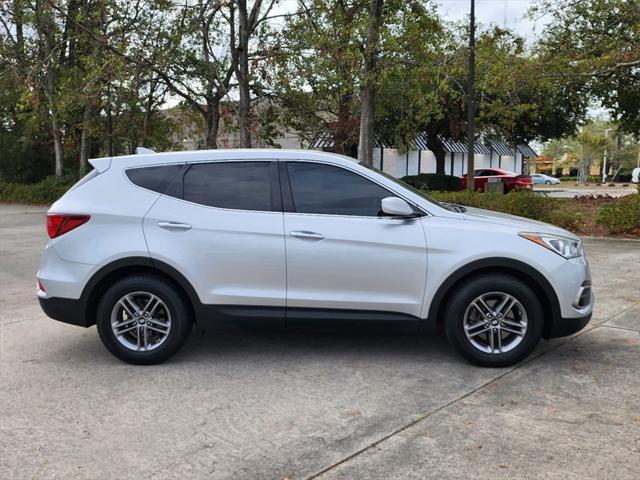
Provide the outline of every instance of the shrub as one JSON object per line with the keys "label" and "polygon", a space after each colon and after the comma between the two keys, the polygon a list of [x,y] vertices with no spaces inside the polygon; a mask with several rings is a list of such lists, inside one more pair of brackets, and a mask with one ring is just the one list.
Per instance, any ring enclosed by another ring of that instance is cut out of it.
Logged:
{"label": "shrub", "polygon": [[611,203],[602,205],[598,214],[597,223],[601,224],[611,233],[631,233],[640,230],[640,195],[632,194],[621,198]]}
{"label": "shrub", "polygon": [[461,187],[461,182],[459,177],[450,175],[428,174],[421,174],[417,175],[405,176],[401,180],[410,185],[421,190],[436,191],[459,191]]}
{"label": "shrub", "polygon": [[61,177],[49,176],[39,182],[30,184],[26,184],[6,182],[0,182],[0,201],[25,203],[34,204],[48,204],[52,203],[59,198],[74,184],[77,179],[71,176]]}
{"label": "shrub", "polygon": [[525,191],[513,191],[506,195],[498,193],[483,193],[467,191],[459,192],[443,192],[430,194],[435,198],[440,201],[501,212],[547,222],[565,228],[574,228],[580,224],[582,218],[579,213],[565,208],[565,200],[545,196]]}

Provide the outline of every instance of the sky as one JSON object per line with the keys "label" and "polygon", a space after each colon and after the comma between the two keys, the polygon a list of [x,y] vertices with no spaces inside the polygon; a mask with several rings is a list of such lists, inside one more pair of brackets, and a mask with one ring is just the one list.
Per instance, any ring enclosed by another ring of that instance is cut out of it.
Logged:
{"label": "sky", "polygon": [[[549,15],[533,21],[527,17],[528,8],[541,0],[476,0],[476,21],[486,26],[492,24],[509,27],[527,38],[531,42],[536,36],[540,34],[546,23],[550,20]],[[445,20],[455,21],[464,20],[470,9],[470,0],[435,0],[439,11]],[[297,0],[282,0],[273,12],[279,14],[296,11]]]}
{"label": "sky", "polygon": [[[507,27],[526,37],[530,41],[541,33],[546,23],[550,20],[549,16],[544,16],[535,20],[528,17],[527,13],[530,7],[540,0],[476,0],[476,22],[485,26],[493,24],[503,27]],[[439,6],[439,10],[445,19],[455,21],[464,20],[470,9],[470,0],[437,0],[436,2]]]}

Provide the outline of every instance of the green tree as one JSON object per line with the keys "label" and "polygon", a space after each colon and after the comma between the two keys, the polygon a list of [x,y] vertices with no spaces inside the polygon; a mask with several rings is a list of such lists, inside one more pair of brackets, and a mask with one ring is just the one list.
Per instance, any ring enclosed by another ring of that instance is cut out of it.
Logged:
{"label": "green tree", "polygon": [[636,0],[587,0],[564,2],[545,0],[532,9],[532,15],[537,16],[544,14],[552,16],[552,20],[545,28],[542,39],[536,49],[541,64],[544,68],[544,75],[549,78],[560,78],[568,85],[579,85],[606,108],[624,131],[639,134],[640,129],[640,3]]}

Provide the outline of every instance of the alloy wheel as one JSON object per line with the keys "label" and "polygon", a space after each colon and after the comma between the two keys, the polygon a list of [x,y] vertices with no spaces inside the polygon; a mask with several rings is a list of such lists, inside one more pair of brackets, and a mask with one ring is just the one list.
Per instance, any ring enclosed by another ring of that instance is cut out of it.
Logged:
{"label": "alloy wheel", "polygon": [[133,351],[153,351],[165,343],[171,330],[171,315],[165,303],[157,295],[143,291],[135,291],[122,296],[115,304],[111,313],[111,326],[113,334],[120,344]]}
{"label": "alloy wheel", "polygon": [[527,314],[522,304],[513,296],[503,292],[489,292],[476,297],[466,308],[463,319],[463,327],[467,339],[475,348],[485,353],[494,354],[499,354],[507,352],[517,347],[523,340],[527,331]]}

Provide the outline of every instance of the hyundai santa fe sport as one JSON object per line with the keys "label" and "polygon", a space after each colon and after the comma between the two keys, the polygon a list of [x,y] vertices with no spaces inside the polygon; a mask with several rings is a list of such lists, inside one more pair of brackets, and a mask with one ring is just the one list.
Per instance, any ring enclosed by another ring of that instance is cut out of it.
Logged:
{"label": "hyundai santa fe sport", "polygon": [[485,366],[508,366],[525,358],[541,339],[568,335],[582,329],[590,319],[594,302],[589,267],[578,237],[554,226],[513,216],[438,202],[394,178],[343,156],[310,151],[262,150],[219,150],[134,155],[90,160],[95,169],[52,205],[47,215],[48,240],[37,276],[37,295],[44,312],[53,319],[85,327],[95,324],[102,342],[111,353],[130,364],[153,364],[167,359],[181,347],[195,323],[203,329],[251,319],[288,326],[304,320],[373,323],[378,321],[411,322],[417,329],[439,324],[454,347],[471,362]]}

